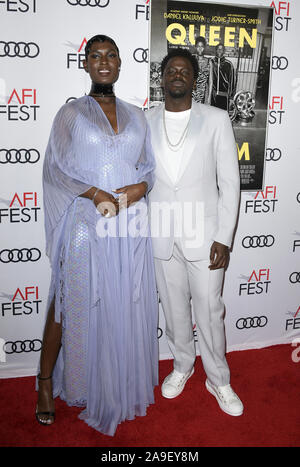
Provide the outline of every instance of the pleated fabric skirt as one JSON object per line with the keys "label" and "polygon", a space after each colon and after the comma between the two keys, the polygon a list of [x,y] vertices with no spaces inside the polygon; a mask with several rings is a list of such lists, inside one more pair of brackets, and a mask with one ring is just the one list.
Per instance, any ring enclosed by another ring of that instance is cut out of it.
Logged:
{"label": "pleated fabric skirt", "polygon": [[[54,397],[59,396],[70,406],[85,407],[79,417],[92,427],[105,434],[113,436],[119,423],[125,420],[131,420],[138,416],[145,416],[147,407],[154,402],[154,388],[158,383],[158,341],[157,336],[158,314],[158,306],[151,241],[150,237],[98,237],[95,225],[95,212],[90,210],[90,205],[82,198],[77,198],[65,226],[63,245],[59,261],[59,279],[55,279],[56,285],[54,293],[59,295],[56,299],[62,319],[62,345],[53,374],[53,387]],[[120,214],[117,222],[129,222]]]}

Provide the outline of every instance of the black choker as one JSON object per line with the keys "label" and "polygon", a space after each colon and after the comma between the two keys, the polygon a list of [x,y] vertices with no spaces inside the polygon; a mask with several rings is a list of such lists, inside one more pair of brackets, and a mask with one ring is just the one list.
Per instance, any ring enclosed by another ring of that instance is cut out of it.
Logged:
{"label": "black choker", "polygon": [[96,83],[93,83],[90,93],[91,96],[100,97],[113,97],[115,96],[112,84],[104,85]]}

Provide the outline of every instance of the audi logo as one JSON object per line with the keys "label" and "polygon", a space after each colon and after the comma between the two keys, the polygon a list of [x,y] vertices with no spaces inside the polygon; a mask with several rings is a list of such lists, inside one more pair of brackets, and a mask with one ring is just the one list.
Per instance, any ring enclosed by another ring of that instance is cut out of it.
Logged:
{"label": "audi logo", "polygon": [[265,327],[268,322],[268,320],[266,316],[256,316],[254,317],[240,318],[236,323],[236,328],[240,330],[245,329],[256,328],[261,327],[259,328]]}
{"label": "audi logo", "polygon": [[110,0],[67,0],[68,3],[73,6],[78,6],[76,5],[84,6],[97,7],[104,8],[108,6],[110,2]]}
{"label": "audi logo", "polygon": [[273,246],[275,240],[274,236],[270,235],[262,235],[258,236],[254,235],[256,236],[247,236],[243,238],[242,245],[243,247],[248,249],[248,248],[269,247]]}
{"label": "audi logo", "polygon": [[138,62],[138,63],[142,63],[144,62],[148,63],[148,49],[138,48],[133,52],[133,56],[134,60]]}
{"label": "audi logo", "polygon": [[278,148],[273,148],[275,149],[269,148],[267,148],[266,153],[266,160],[269,161],[277,161],[281,158],[282,154],[281,150]]}
{"label": "audi logo", "polygon": [[20,163],[22,164],[27,163],[33,164],[37,162],[40,158],[40,154],[38,150],[34,149],[0,149],[0,164],[4,164],[9,163],[13,164]]}
{"label": "audi logo", "polygon": [[34,58],[38,56],[40,51],[39,47],[36,43],[30,42],[27,43],[23,42],[18,42],[18,43],[11,41],[8,42],[0,41],[0,57],[18,57],[22,58],[26,57],[30,58]]}
{"label": "audi logo", "polygon": [[3,249],[0,253],[0,262],[7,264],[7,263],[28,262],[34,262],[38,261],[41,257],[41,252],[39,249],[35,248],[27,249],[28,248],[24,248],[22,249]]}
{"label": "audi logo", "polygon": [[294,272],[292,273],[291,273],[289,277],[289,281],[294,284],[298,282],[299,284],[300,282],[300,272]]}
{"label": "audi logo", "polygon": [[289,64],[288,58],[281,56],[282,57],[274,56],[272,58],[272,69],[275,70],[286,70]]}
{"label": "audi logo", "polygon": [[296,198],[298,203],[300,203],[300,192],[298,193]]}
{"label": "audi logo", "polygon": [[4,345],[4,350],[6,354],[21,353],[38,352],[41,350],[42,346],[42,341],[39,339],[33,339],[35,340],[14,341],[16,342],[11,341],[7,341]]}

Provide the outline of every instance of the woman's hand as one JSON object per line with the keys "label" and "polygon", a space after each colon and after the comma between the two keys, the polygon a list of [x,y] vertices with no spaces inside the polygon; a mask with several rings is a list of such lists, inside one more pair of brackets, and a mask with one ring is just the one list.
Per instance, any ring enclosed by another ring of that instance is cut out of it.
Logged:
{"label": "woman's hand", "polygon": [[138,201],[146,194],[148,186],[146,182],[143,182],[135,184],[126,186],[113,190],[115,194],[120,194],[119,199],[119,208],[127,208],[132,204]]}
{"label": "woman's hand", "polygon": [[108,217],[112,217],[117,215],[119,211],[119,204],[118,200],[114,196],[109,193],[102,190],[98,190],[96,194],[93,198],[93,201],[98,210],[103,216]]}

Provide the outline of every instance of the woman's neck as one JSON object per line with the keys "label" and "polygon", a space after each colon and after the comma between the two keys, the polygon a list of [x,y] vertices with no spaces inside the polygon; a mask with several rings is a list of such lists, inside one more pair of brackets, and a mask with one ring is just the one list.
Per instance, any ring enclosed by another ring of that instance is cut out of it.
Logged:
{"label": "woman's neck", "polygon": [[115,97],[113,86],[112,84],[107,84],[92,83],[92,86],[89,95],[93,96],[94,97],[100,97],[98,98],[105,97]]}

